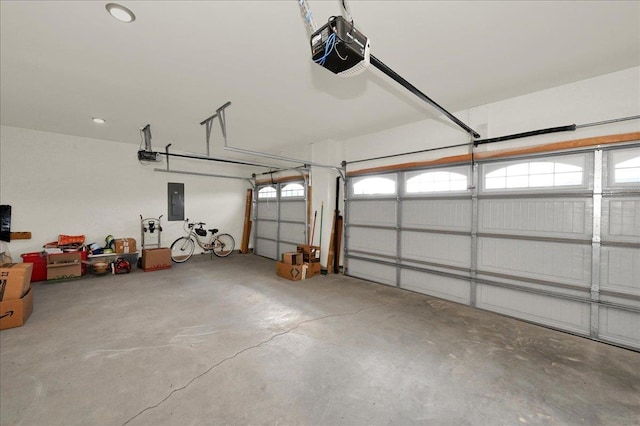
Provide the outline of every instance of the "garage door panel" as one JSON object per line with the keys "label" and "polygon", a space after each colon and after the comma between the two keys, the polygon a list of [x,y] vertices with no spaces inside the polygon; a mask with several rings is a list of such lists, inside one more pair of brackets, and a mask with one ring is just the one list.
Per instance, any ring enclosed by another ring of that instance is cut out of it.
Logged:
{"label": "garage door panel", "polygon": [[590,328],[590,303],[522,291],[479,283],[476,288],[477,307],[534,322],[588,336]]}
{"label": "garage door panel", "polygon": [[294,221],[303,222],[306,215],[306,203],[303,201],[288,201],[286,202],[282,201],[280,208],[280,221]]}
{"label": "garage door panel", "polygon": [[278,206],[276,201],[271,201],[267,202],[257,202],[257,219],[263,219],[276,220],[278,212]]}
{"label": "garage door panel", "polygon": [[559,297],[569,297],[586,301],[590,300],[590,287],[586,286],[581,287],[564,285],[552,282],[528,280],[522,278],[501,276],[487,273],[478,272],[476,277],[479,282],[492,283],[497,286],[517,288],[524,292],[555,294]]}
{"label": "garage door panel", "polygon": [[256,249],[255,251],[258,255],[272,259],[278,259],[277,247],[277,243],[275,241],[262,239],[263,238],[256,238]]}
{"label": "garage door panel", "polygon": [[305,244],[305,225],[296,223],[284,223],[284,222],[280,224],[280,240],[283,241],[292,243]]}
{"label": "garage door panel", "polygon": [[400,275],[400,287],[413,291],[465,304],[470,304],[470,285],[469,280],[458,279],[450,277],[418,271],[403,269]]}
{"label": "garage door panel", "polygon": [[460,267],[469,268],[471,260],[471,236],[405,231],[401,235],[401,255],[403,259],[430,262]]}
{"label": "garage door panel", "polygon": [[384,284],[396,286],[396,267],[376,262],[367,261],[359,259],[350,259],[348,265],[348,275]]}
{"label": "garage door panel", "polygon": [[553,281],[587,287],[591,285],[591,245],[585,245],[543,241],[519,240],[483,237],[478,239],[478,272],[485,271],[540,280]]}
{"label": "garage door panel", "polygon": [[478,216],[480,233],[495,233],[513,235],[527,235],[540,237],[567,238],[576,238],[587,239],[592,235],[592,225],[593,203],[591,198],[567,198],[559,199],[555,198],[539,199],[507,199],[484,199],[479,202]]}
{"label": "garage door panel", "polygon": [[373,229],[356,227],[350,227],[347,242],[347,249],[350,251],[356,251],[381,255],[395,258],[397,250],[396,231],[394,230]]}
{"label": "garage door panel", "polygon": [[619,309],[604,306],[600,308],[599,319],[599,336],[604,339],[611,342],[635,348],[639,348],[640,336],[640,312]]}
{"label": "garage door panel", "polygon": [[456,199],[447,200],[439,199],[435,200],[427,199],[413,200],[409,199],[402,202],[402,217],[401,226],[404,228],[421,228],[439,230],[471,232],[472,203],[470,199],[466,200]]}
{"label": "garage door panel", "polygon": [[602,247],[601,252],[601,283],[600,288],[603,290],[608,290],[626,293],[640,296],[640,248],[620,247]]}
{"label": "garage door panel", "polygon": [[391,200],[373,200],[371,201],[353,201],[349,202],[349,208],[348,212],[349,224],[358,225],[381,226],[397,226],[396,211],[396,202]]}
{"label": "garage door panel", "polygon": [[269,238],[274,239],[277,234],[277,229],[278,225],[277,222],[261,220],[258,220],[256,226],[256,232],[258,237]]}
{"label": "garage door panel", "polygon": [[603,213],[602,236],[603,240],[608,240],[622,242],[638,243],[640,240],[640,199],[637,197],[621,197],[613,199],[603,199]]}

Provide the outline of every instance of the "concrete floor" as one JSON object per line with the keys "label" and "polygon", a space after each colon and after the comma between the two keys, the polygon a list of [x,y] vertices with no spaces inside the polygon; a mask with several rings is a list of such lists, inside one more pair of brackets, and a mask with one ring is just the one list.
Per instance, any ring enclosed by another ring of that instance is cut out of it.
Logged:
{"label": "concrete floor", "polygon": [[79,425],[298,424],[323,425],[418,424],[453,425],[582,424],[640,424],[640,354],[433,298],[341,276],[319,276],[303,282],[291,282],[276,276],[274,262],[252,255],[234,255],[227,259],[198,258],[165,271],[101,277],[89,276],[81,280],[52,284],[34,283],[34,312],[24,327],[0,332],[0,425]]}

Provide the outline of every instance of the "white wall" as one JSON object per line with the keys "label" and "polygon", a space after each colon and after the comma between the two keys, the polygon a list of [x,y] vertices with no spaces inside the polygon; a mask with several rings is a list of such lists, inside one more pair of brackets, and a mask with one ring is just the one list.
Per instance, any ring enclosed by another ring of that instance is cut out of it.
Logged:
{"label": "white wall", "polygon": [[[234,236],[238,249],[242,235],[246,189],[251,188],[247,181],[153,172],[153,167],[166,168],[165,162],[142,166],[137,159],[137,145],[50,133],[6,126],[0,126],[0,204],[12,205],[12,231],[32,231],[32,240],[14,240],[8,246],[14,261],[20,261],[20,253],[39,251],[46,242],[57,240],[59,234],[75,235],[84,234],[89,242],[104,244],[104,239],[109,233],[117,237],[133,237],[141,245],[140,216],[157,217],[162,214],[162,242],[165,247],[183,233],[182,222],[167,222],[167,182],[177,182],[185,184],[185,216],[192,220],[202,221]],[[171,168],[198,172],[250,177],[253,170],[246,167],[204,161],[172,159]]]}

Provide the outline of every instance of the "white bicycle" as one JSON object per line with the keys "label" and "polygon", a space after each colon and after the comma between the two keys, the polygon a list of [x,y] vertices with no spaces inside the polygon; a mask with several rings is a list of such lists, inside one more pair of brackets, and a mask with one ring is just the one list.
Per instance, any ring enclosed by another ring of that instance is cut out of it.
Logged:
{"label": "white bicycle", "polygon": [[[195,223],[189,223],[187,218],[184,223],[184,228],[187,235],[179,238],[174,241],[171,246],[171,257],[174,263],[183,263],[190,259],[194,252],[196,242],[203,250],[211,252],[218,257],[227,257],[233,252],[235,245],[235,239],[230,235],[225,233],[221,234],[217,234],[219,229],[204,229],[205,223],[201,222]],[[202,241],[200,237],[205,238],[209,231],[211,234],[207,241]]]}

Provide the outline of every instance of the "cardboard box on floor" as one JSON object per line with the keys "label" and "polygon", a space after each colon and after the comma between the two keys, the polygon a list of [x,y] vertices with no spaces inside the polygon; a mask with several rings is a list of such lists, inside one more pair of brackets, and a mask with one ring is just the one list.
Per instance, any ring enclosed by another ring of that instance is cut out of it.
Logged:
{"label": "cardboard box on floor", "polygon": [[82,258],[82,253],[78,252],[71,252],[67,253],[47,254],[47,280],[57,280],[75,278],[81,277],[82,273],[82,266],[81,262]]}
{"label": "cardboard box on floor", "polygon": [[276,271],[277,275],[290,280],[295,281],[305,279],[306,271],[306,265],[295,265],[289,264],[282,262],[277,262],[276,267]]}
{"label": "cardboard box on floor", "polygon": [[26,321],[33,309],[33,292],[30,286],[31,278],[33,267],[33,263],[19,263],[17,264],[9,263],[0,265],[0,330],[22,326]]}
{"label": "cardboard box on floor", "polygon": [[313,263],[316,262],[320,262],[320,247],[311,245],[297,245],[297,253],[302,253],[303,257],[303,262]]}
{"label": "cardboard box on floor", "polygon": [[302,265],[303,263],[303,257],[302,253],[292,252],[287,252],[282,254],[282,263],[288,264],[291,265]]}
{"label": "cardboard box on floor", "polygon": [[167,269],[171,268],[171,252],[169,248],[155,248],[151,249],[142,249],[142,269],[146,272]]}
{"label": "cardboard box on floor", "polygon": [[304,263],[300,265],[295,265],[289,264],[282,262],[277,262],[276,269],[276,273],[280,276],[287,279],[295,281],[307,279],[312,277],[320,273],[320,263]]}
{"label": "cardboard box on floor", "polygon": [[32,312],[33,308],[33,290],[29,288],[26,294],[19,299],[0,301],[0,330],[23,326],[26,321]]}
{"label": "cardboard box on floor", "polygon": [[31,263],[6,263],[1,265],[0,266],[0,301],[13,300],[21,299],[28,291],[30,287],[33,264]]}
{"label": "cardboard box on floor", "polygon": [[321,273],[321,266],[319,262],[313,262],[311,263],[304,263],[307,267],[306,276],[306,278],[310,278]]}

